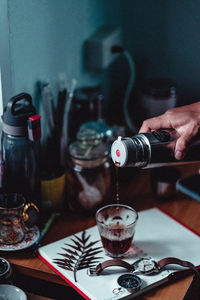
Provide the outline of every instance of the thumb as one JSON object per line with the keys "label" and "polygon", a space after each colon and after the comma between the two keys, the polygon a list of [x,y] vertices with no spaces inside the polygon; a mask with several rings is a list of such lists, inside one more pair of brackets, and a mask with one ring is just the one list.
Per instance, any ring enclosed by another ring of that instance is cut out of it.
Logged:
{"label": "thumb", "polygon": [[198,133],[199,127],[194,124],[190,124],[190,125],[186,127],[181,129],[181,133],[179,130],[177,130],[180,135],[180,136],[177,140],[175,148],[175,158],[178,160],[182,159],[184,156],[186,152],[188,146],[192,140]]}
{"label": "thumb", "polygon": [[185,134],[181,135],[178,139],[176,143],[175,150],[175,157],[178,161],[179,160],[183,159],[186,152],[187,146],[190,140],[190,136]]}

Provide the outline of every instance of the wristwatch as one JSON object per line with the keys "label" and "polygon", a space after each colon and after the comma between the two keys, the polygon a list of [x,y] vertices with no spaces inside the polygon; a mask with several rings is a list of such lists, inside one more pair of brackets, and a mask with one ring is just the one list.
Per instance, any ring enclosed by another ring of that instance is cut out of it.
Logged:
{"label": "wristwatch", "polygon": [[131,272],[135,272],[147,275],[151,275],[156,274],[162,271],[163,268],[167,265],[172,264],[179,265],[185,267],[194,269],[195,267],[192,263],[188,261],[184,261],[174,257],[167,257],[162,259],[158,261],[156,261],[149,257],[145,257],[136,261],[132,264],[130,264],[120,259],[117,259],[107,260],[103,262],[98,264],[95,269],[90,269],[90,275],[98,275],[105,269],[109,267],[115,266],[119,266],[124,268]]}
{"label": "wristwatch", "polygon": [[156,261],[151,258],[142,258],[134,262],[132,265],[134,269],[134,270],[146,275],[150,275],[158,273],[167,265],[172,264],[178,265],[189,268],[193,268],[195,267],[192,263],[188,261],[184,261],[174,257],[166,257],[156,262]]}

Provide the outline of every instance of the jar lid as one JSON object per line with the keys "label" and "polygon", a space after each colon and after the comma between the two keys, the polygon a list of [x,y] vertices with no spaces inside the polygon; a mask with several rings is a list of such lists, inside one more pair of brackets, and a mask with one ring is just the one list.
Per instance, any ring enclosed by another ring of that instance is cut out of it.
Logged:
{"label": "jar lid", "polygon": [[171,96],[171,95],[176,93],[176,87],[174,82],[168,79],[164,78],[156,78],[152,79],[149,79],[144,82],[142,89],[144,95],[148,95],[153,97],[156,98],[165,98]]}
{"label": "jar lid", "polygon": [[77,141],[73,143],[69,146],[69,152],[72,158],[74,158],[80,160],[85,160],[85,161],[102,159],[108,155],[108,149],[106,145],[102,140],[102,138],[101,134],[96,131],[92,129],[86,128],[87,129],[82,129],[78,131],[77,137]]}
{"label": "jar lid", "polygon": [[114,130],[102,120],[100,119],[101,120],[94,121],[90,121],[82,124],[80,128],[81,129],[92,129],[98,132],[102,138],[108,138],[112,137],[114,133],[113,132]]}

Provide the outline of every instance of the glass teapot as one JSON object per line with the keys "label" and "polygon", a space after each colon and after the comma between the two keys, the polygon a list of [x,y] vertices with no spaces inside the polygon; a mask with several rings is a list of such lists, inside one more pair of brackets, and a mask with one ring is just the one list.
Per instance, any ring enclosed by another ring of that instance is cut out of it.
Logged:
{"label": "glass teapot", "polygon": [[77,135],[77,140],[69,146],[69,150],[71,165],[70,171],[67,175],[67,183],[68,205],[71,210],[81,213],[92,212],[104,204],[109,203],[110,199],[111,183],[111,171],[108,156],[108,147],[103,141],[101,135],[93,129],[80,129]]}

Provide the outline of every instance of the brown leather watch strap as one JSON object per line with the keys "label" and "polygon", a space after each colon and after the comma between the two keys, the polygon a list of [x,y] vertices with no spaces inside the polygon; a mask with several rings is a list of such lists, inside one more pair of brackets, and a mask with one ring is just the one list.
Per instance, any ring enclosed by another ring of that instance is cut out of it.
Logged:
{"label": "brown leather watch strap", "polygon": [[98,275],[105,269],[112,266],[119,266],[125,268],[129,271],[133,271],[134,269],[132,265],[122,260],[118,259],[110,259],[112,260],[107,260],[103,262],[98,264],[95,269],[95,273]]}
{"label": "brown leather watch strap", "polygon": [[192,281],[189,286],[187,291],[183,299],[184,300],[199,300],[200,298],[200,276],[199,272],[196,268],[192,263],[188,261],[184,261],[177,258],[172,257],[169,257],[162,259],[159,261],[157,263],[160,268],[162,268],[167,265],[170,264],[178,264],[178,265],[192,269],[194,272],[194,276]]}
{"label": "brown leather watch strap", "polygon": [[157,262],[158,267],[162,269],[165,266],[170,264],[174,264],[189,268],[195,268],[195,267],[191,262],[178,259],[179,258],[171,257],[167,257],[163,259],[162,259]]}

